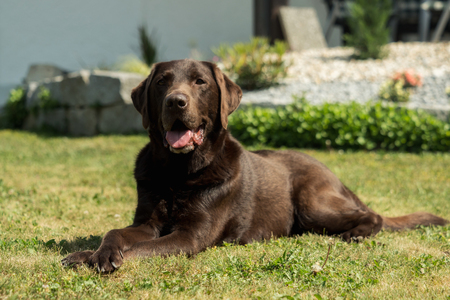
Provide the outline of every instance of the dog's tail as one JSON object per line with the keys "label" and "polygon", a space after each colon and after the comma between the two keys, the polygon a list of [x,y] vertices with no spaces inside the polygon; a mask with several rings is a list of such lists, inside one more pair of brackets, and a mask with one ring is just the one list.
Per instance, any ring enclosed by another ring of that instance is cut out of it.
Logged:
{"label": "dog's tail", "polygon": [[410,229],[414,228],[419,225],[429,226],[434,225],[444,226],[450,223],[448,220],[442,218],[432,214],[425,212],[418,212],[410,214],[404,216],[389,218],[391,217],[383,217],[383,229],[399,230],[404,229]]}

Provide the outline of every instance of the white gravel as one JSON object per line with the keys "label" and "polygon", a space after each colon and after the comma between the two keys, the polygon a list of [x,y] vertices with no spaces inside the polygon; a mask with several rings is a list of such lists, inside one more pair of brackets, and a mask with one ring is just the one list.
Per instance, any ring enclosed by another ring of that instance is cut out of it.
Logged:
{"label": "white gravel", "polygon": [[394,43],[387,45],[388,57],[382,60],[352,60],[353,48],[332,48],[316,50],[309,50],[298,53],[288,53],[285,58],[292,63],[288,73],[290,78],[285,79],[281,85],[264,90],[256,91],[244,91],[243,103],[252,103],[260,105],[271,105],[286,104],[292,102],[292,95],[301,95],[305,93],[306,98],[312,103],[318,104],[326,101],[337,102],[345,102],[350,101],[365,102],[376,98],[381,84],[390,78],[397,72],[412,69],[423,77],[423,87],[416,88],[407,106],[450,111],[450,101],[444,90],[450,85],[450,42],[430,43],[412,42],[414,43]]}
{"label": "white gravel", "polygon": [[450,74],[450,42],[434,43],[426,43],[415,42],[411,43],[396,43],[388,44],[386,47],[389,53],[387,58],[380,60],[358,60],[352,59],[353,48],[334,48],[304,51],[300,53],[290,53],[286,55],[286,60],[292,60],[292,65],[289,71],[289,76],[291,81],[306,83],[342,82],[363,80],[375,82],[386,80],[395,73],[407,69],[413,69],[419,74],[425,77],[430,76],[442,76],[446,74]]}

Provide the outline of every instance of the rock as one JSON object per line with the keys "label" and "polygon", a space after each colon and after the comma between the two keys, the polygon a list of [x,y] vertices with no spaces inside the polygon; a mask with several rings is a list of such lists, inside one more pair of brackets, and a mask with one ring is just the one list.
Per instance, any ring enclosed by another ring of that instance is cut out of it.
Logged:
{"label": "rock", "polygon": [[145,77],[141,75],[137,74],[121,72],[99,71],[93,71],[89,78],[89,83],[86,94],[86,99],[87,97],[90,106],[105,106],[121,104],[132,104],[131,93],[132,89],[138,85]]}
{"label": "rock", "polygon": [[28,110],[29,110],[34,106],[37,104],[38,98],[38,94],[39,90],[38,87],[40,87],[39,83],[37,82],[30,82],[27,87],[26,92],[26,105]]}
{"label": "rock", "polygon": [[90,72],[86,70],[81,70],[80,72],[72,73],[64,77],[57,81],[52,82],[47,85],[50,91],[51,97],[60,102],[62,106],[75,107],[85,107],[91,104],[89,97],[87,95],[87,87],[89,83]]}
{"label": "rock", "polygon": [[90,72],[83,69],[82,71],[69,74],[65,76],[59,76],[47,79],[40,83],[33,82],[29,84],[27,94],[27,107],[30,108],[41,105],[39,103],[41,100],[39,96],[43,89],[47,89],[50,93],[50,97],[62,107],[75,107],[86,106],[87,102],[86,95],[86,87],[89,81]]}
{"label": "rock", "polygon": [[23,127],[24,130],[38,130],[47,127],[61,133],[67,133],[67,123],[66,110],[62,108],[46,110],[41,110],[36,113],[30,113],[25,120]]}
{"label": "rock", "polygon": [[35,130],[39,128],[39,118],[37,114],[29,113],[27,117],[25,119],[22,129],[27,130]]}
{"label": "rock", "polygon": [[44,122],[43,120],[43,125],[51,128],[57,131],[58,132],[63,133],[67,132],[68,125],[67,122],[67,116],[66,109],[62,108],[55,108],[57,109],[45,110],[40,113],[43,115]]}
{"label": "rock", "polygon": [[146,78],[142,75],[122,72],[96,71],[81,70],[81,71],[68,74],[64,76],[59,76],[45,80],[36,87],[36,83],[30,84],[27,95],[27,105],[30,107],[36,104],[39,100],[38,96],[42,87],[47,88],[50,92],[51,98],[55,99],[63,107],[97,107],[132,103],[131,96],[131,90]]}
{"label": "rock", "polygon": [[68,73],[67,71],[53,65],[43,64],[34,64],[29,67],[28,72],[24,80],[24,84],[28,84],[32,82],[41,82],[47,79],[55,77],[64,75]]}
{"label": "rock", "polygon": [[97,113],[96,109],[90,108],[70,108],[67,115],[68,127],[68,134],[75,136],[92,136],[97,134]]}
{"label": "rock", "polygon": [[[77,72],[45,79],[40,82],[31,82],[27,88],[27,107],[31,110],[39,109],[38,114],[28,116],[24,129],[38,129],[45,125],[55,128],[59,131],[78,136],[91,136],[97,134],[99,130],[103,133],[128,133],[142,131],[141,119],[139,114],[132,105],[131,92],[145,77],[137,74],[120,72],[94,71],[81,70]],[[50,100],[46,104],[42,103],[42,90],[48,88]],[[45,109],[45,105],[58,106],[59,110],[52,109],[50,113]]]}
{"label": "rock", "polygon": [[142,125],[141,116],[136,110],[132,103],[126,105],[119,105],[108,107],[103,108],[100,113],[99,118],[99,122],[98,126],[99,130],[99,133],[106,134],[110,134],[112,133],[123,134],[141,132],[145,131]]}

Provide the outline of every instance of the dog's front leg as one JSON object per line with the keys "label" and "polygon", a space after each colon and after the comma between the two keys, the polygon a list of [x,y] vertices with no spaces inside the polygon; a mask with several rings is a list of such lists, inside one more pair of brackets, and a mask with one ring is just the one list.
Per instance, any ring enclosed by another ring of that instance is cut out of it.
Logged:
{"label": "dog's front leg", "polygon": [[143,241],[147,241],[155,238],[155,232],[151,226],[147,225],[141,225],[137,227],[129,227],[121,229],[110,230],[104,237],[98,251],[81,251],[72,253],[62,260],[62,264],[66,266],[76,266],[85,263],[92,267],[96,267],[98,271],[107,273],[113,271],[121,266],[125,257],[124,254],[127,250],[135,244]]}
{"label": "dog's front leg", "polygon": [[206,238],[197,232],[193,231],[176,230],[168,235],[154,239],[136,243],[124,253],[125,258],[138,257],[149,257],[157,255],[168,256],[166,255],[181,254],[193,255],[203,250],[209,246],[212,246],[213,242],[208,238]]}

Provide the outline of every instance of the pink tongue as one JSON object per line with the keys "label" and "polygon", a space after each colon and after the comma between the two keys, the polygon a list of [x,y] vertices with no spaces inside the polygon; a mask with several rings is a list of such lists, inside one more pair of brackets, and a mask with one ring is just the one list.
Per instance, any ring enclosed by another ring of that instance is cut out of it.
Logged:
{"label": "pink tongue", "polygon": [[168,131],[166,134],[166,139],[169,144],[174,148],[182,148],[186,146],[190,141],[193,135],[192,131],[191,130],[188,130],[184,131]]}

